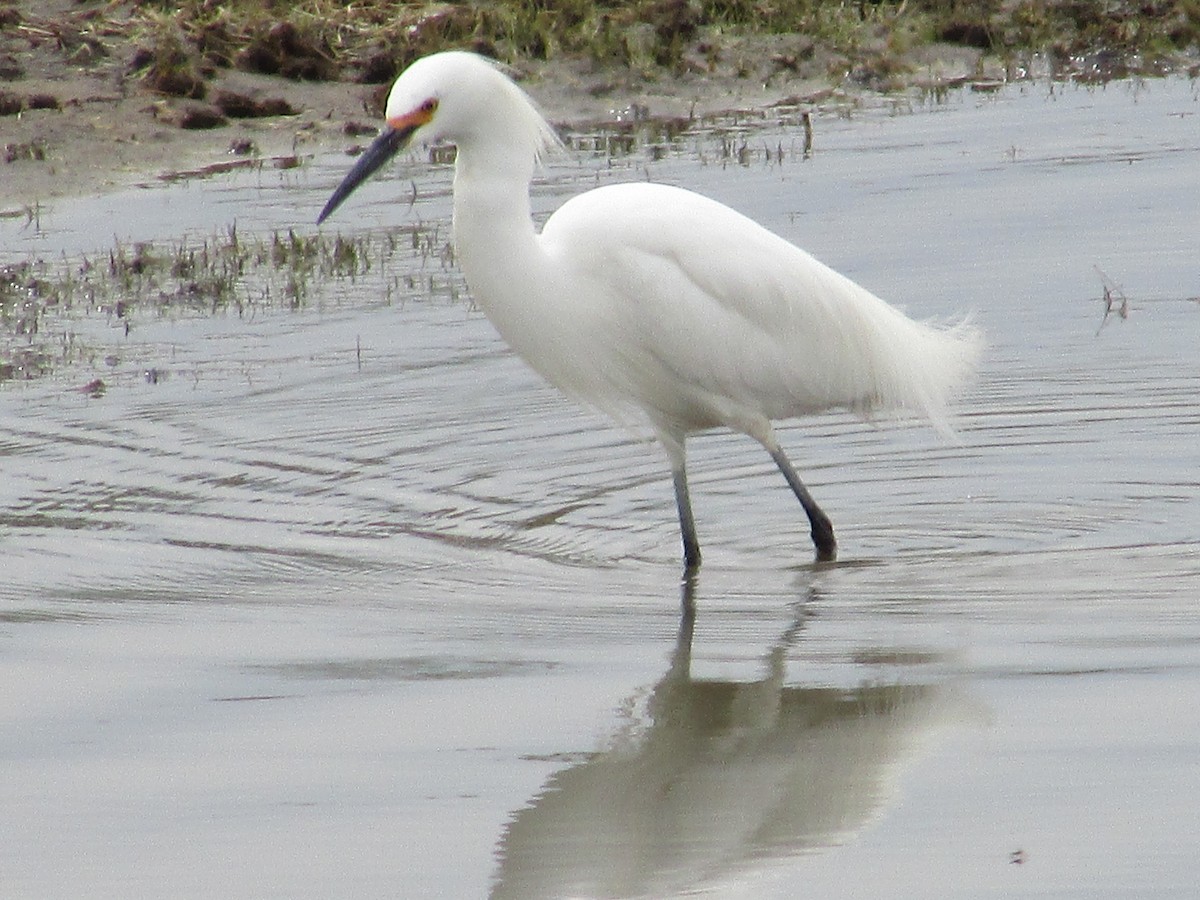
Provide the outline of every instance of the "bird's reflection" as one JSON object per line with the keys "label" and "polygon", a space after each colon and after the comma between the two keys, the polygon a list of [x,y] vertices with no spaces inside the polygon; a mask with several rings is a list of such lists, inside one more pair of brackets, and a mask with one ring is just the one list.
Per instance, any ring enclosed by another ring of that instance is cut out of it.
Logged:
{"label": "bird's reflection", "polygon": [[668,671],[649,693],[642,716],[631,716],[603,750],[551,777],[540,795],[513,816],[498,847],[499,869],[492,889],[492,898],[611,897],[666,896],[770,864],[773,860],[841,842],[867,824],[888,799],[889,774],[933,716],[935,687],[873,684],[853,689],[785,685],[785,656],[804,631],[808,606],[801,606],[796,620],[765,655],[763,678],[752,682],[697,680],[690,675],[695,582],[685,582],[679,634]]}

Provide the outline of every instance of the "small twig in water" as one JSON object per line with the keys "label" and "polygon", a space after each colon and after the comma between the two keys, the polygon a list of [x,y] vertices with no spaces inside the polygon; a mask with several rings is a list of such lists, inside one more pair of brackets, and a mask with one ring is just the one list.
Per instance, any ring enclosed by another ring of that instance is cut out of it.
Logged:
{"label": "small twig in water", "polygon": [[1096,333],[1098,336],[1115,308],[1117,313],[1122,320],[1128,319],[1130,310],[1129,300],[1120,286],[1114,284],[1098,266],[1093,266],[1103,282],[1103,300],[1105,305],[1104,314]]}

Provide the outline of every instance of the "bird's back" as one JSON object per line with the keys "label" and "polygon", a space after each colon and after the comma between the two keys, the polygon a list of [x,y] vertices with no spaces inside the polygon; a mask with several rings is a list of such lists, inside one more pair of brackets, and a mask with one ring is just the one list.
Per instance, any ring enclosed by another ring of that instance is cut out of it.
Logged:
{"label": "bird's back", "polygon": [[[578,305],[577,326],[597,332],[588,345],[608,357],[591,363],[608,371],[611,384],[600,390],[624,395],[625,406],[642,408],[656,425],[681,433],[722,424],[755,434],[765,422],[845,406],[865,414],[875,410],[905,410],[923,415],[944,428],[946,403],[972,373],[979,350],[978,334],[964,324],[947,328],[914,321],[790,243],[722,204],[688,191],[662,185],[631,183],[600,188],[572,198],[545,224],[541,245],[570,276],[566,282]],[[586,397],[611,411],[614,397]]]}

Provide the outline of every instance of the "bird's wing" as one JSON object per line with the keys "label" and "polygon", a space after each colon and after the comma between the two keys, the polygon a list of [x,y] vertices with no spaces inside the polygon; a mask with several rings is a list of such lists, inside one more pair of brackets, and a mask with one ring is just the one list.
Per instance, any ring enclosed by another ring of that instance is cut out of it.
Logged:
{"label": "bird's wing", "polygon": [[746,430],[758,419],[783,418],[835,407],[860,409],[908,407],[935,417],[949,388],[970,366],[970,350],[955,351],[946,332],[917,323],[793,245],[731,209],[694,193],[660,185],[630,184],[603,188],[575,197],[548,221],[542,235],[546,246],[574,276],[584,314],[616,355],[637,403],[681,419],[686,427],[726,424]]}

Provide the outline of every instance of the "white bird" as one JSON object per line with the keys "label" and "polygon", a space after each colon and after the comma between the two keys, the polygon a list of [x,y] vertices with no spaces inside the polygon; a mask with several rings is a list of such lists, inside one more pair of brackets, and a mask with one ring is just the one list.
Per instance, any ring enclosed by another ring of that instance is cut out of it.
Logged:
{"label": "white bird", "polygon": [[354,189],[413,140],[453,142],[457,148],[453,189],[453,235],[457,258],[474,299],[510,346],[550,383],[625,423],[649,424],[670,459],[687,571],[697,568],[701,555],[687,486],[685,440],[693,432],[724,426],[752,436],[769,452],[808,515],[818,561],[837,558],[832,523],[809,493],[777,440],[771,421],[836,409],[913,411],[945,429],[946,403],[972,374],[980,347],[979,335],[966,323],[945,327],[914,321],[784,239],[720,203],[683,189],[652,183],[625,183],[590,190],[567,201],[536,231],[528,192],[537,162],[560,141],[528,96],[489,59],[453,50],[418,59],[397,78],[386,104],[386,127],[338,186],[317,220],[322,223]]}

